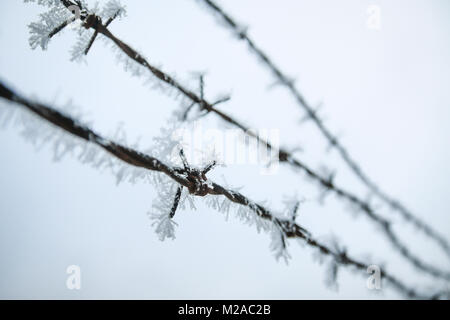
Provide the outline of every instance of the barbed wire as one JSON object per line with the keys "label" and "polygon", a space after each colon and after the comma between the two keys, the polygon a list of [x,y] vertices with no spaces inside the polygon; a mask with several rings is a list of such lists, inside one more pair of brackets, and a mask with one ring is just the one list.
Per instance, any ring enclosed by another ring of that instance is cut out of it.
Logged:
{"label": "barbed wire", "polygon": [[[331,191],[340,198],[346,200],[355,205],[373,222],[379,226],[382,232],[395,250],[416,268],[433,276],[440,279],[450,280],[450,272],[445,271],[425,262],[410,251],[407,246],[398,238],[393,230],[389,221],[376,213],[369,203],[362,200],[349,191],[335,185],[331,177],[324,177],[293,156],[287,151],[283,149],[278,149],[278,158],[280,162],[290,164],[292,167],[300,169],[327,191]],[[269,142],[263,139],[244,124],[227,114],[216,108],[214,104],[209,102],[204,98],[198,95],[183,85],[174,78],[165,72],[149,63],[144,56],[139,53],[134,49],[116,36],[102,23],[102,19],[94,13],[90,13],[84,8],[80,8],[80,11],[85,13],[79,17],[86,29],[93,29],[98,33],[103,35],[110,40],[131,59],[148,70],[152,74],[161,81],[173,88],[197,105],[201,110],[215,114],[228,123],[240,129],[249,136],[255,139],[269,150],[277,150]],[[61,2],[68,8],[74,5],[80,5],[69,0],[65,0]]]}
{"label": "barbed wire", "polygon": [[294,83],[254,41],[248,34],[236,21],[231,15],[225,12],[218,4],[211,0],[196,0],[203,3],[229,27],[239,40],[245,41],[250,51],[273,73],[279,84],[285,87],[295,99],[297,103],[306,113],[306,119],[310,119],[316,126],[329,143],[330,147],[336,149],[345,163],[366,187],[390,207],[393,211],[398,213],[407,221],[423,232],[427,236],[438,244],[442,248],[446,255],[450,257],[450,245],[446,239],[424,221],[415,215],[403,204],[390,196],[379,187],[361,168],[357,161],[353,159],[348,151],[339,140],[337,136],[330,131],[318,115],[316,110],[310,105],[296,87]]}
{"label": "barbed wire", "polygon": [[[224,196],[233,203],[247,207],[254,212],[259,218],[270,221],[280,227],[283,237],[301,239],[309,246],[317,250],[321,253],[332,258],[336,265],[350,267],[366,273],[370,265],[357,260],[349,256],[345,250],[338,250],[339,246],[335,244],[332,248],[314,239],[310,232],[291,219],[284,219],[277,217],[267,208],[251,200],[241,193],[224,187],[207,179],[205,175],[214,165],[209,165],[201,171],[191,167],[183,158],[183,167],[174,167],[166,164],[154,157],[106,138],[102,136],[73,118],[48,105],[36,102],[25,97],[8,87],[0,81],[0,97],[25,109],[44,121],[53,125],[67,133],[77,137],[89,143],[96,145],[118,159],[132,166],[161,173],[178,183],[180,188],[186,187],[191,195],[202,197],[207,195]],[[393,275],[382,269],[380,276],[399,293],[409,298],[420,299],[438,299],[445,296],[446,292],[437,292],[432,295],[423,294],[410,287]],[[179,199],[181,192],[177,191],[174,207]],[[170,211],[170,216],[173,217],[174,211]]]}

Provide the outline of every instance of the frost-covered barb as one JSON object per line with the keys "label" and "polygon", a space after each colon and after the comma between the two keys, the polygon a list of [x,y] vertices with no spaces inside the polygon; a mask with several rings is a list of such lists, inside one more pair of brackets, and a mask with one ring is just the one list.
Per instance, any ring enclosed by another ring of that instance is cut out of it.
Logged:
{"label": "frost-covered barb", "polygon": [[327,266],[325,283],[330,289],[338,290],[339,287],[338,282],[338,278],[339,268],[341,264],[345,263],[346,259],[348,259],[347,254],[347,249],[340,245],[336,237],[332,236],[324,243],[328,243],[328,247],[333,251],[335,259],[329,259]]}
{"label": "frost-covered barb", "polygon": [[[158,221],[153,223],[153,225],[157,224],[156,232],[159,234],[161,240],[168,238],[174,238],[174,223],[170,223],[182,201],[183,205],[186,196],[182,200],[183,186],[169,181],[163,181],[163,177],[157,187],[159,195],[158,201],[153,204],[153,209],[158,211],[160,213],[150,213],[150,219]],[[194,168],[189,165],[182,149],[180,149],[179,154],[183,164],[183,168],[174,168],[174,171],[192,183],[187,187],[189,194],[200,196],[205,196],[208,192],[208,188],[213,187],[208,181],[206,175],[215,165],[214,161],[201,170]]]}
{"label": "frost-covered barb", "polygon": [[162,213],[158,214],[154,213],[150,214],[150,218],[155,221],[152,223],[152,227],[156,225],[155,232],[157,233],[160,240],[163,241],[167,238],[175,239],[175,227],[177,224],[172,219],[168,213]]}
{"label": "frost-covered barb", "polygon": [[291,220],[291,223],[295,223],[296,219],[297,219],[298,213],[300,206],[305,200],[303,199],[299,199],[297,195],[293,195],[295,196],[285,196],[283,201],[285,206],[285,214],[287,218]]}
{"label": "frost-covered barb", "polygon": [[272,227],[271,236],[271,241],[270,248],[274,254],[276,259],[278,260],[281,258],[287,263],[291,257],[287,250],[287,245],[288,245],[285,232],[282,228],[278,223],[273,223]]}
{"label": "frost-covered barb", "polygon": [[[196,117],[196,121],[197,120],[202,117],[207,115],[211,111],[206,108],[204,103],[205,99],[205,79],[204,81],[205,76],[202,72],[198,74],[199,83],[199,87],[198,92],[201,103],[190,100],[185,104],[187,104],[183,112],[178,117],[183,121],[188,121],[188,116],[190,112],[195,105],[198,105],[198,110],[199,108],[200,114]],[[232,98],[228,95],[223,95],[218,99],[214,102],[212,104],[213,107],[226,102]]]}
{"label": "frost-covered barb", "polygon": [[89,51],[98,35],[98,30],[95,30],[95,25],[100,24],[106,28],[116,19],[126,17],[126,8],[117,0],[110,0],[100,9],[97,2],[90,9],[86,1],[73,0],[23,0],[27,3],[33,2],[46,7],[47,11],[39,15],[39,21],[29,24],[30,35],[29,42],[32,49],[36,49],[38,46],[45,50],[47,49],[50,39],[61,32],[70,25],[74,27],[78,34],[78,39],[71,51],[72,60],[80,61]]}
{"label": "frost-covered barb", "polygon": [[[201,170],[191,167],[188,163],[182,147],[178,153],[184,167],[180,168],[174,168],[173,170],[192,183],[187,189],[188,192],[183,195],[183,185],[174,182],[164,176],[158,176],[155,185],[157,186],[158,198],[153,204],[153,210],[157,212],[148,213],[151,220],[156,220],[151,224],[156,226],[156,232],[159,236],[160,240],[167,238],[175,239],[174,228],[176,223],[172,221],[179,206],[184,207],[185,199],[190,199],[191,208],[195,206],[189,195],[205,196],[208,191],[208,187],[213,187],[209,183],[206,175],[215,165],[214,161]],[[162,151],[163,154],[169,155],[168,151]],[[168,146],[173,146],[173,143],[169,143]]]}
{"label": "frost-covered barb", "polygon": [[284,211],[278,218],[273,220],[271,231],[271,239],[272,239],[270,247],[277,260],[283,258],[287,264],[291,257],[287,249],[288,243],[286,237],[286,230],[284,226],[280,221],[286,221],[288,225],[293,226],[296,222],[296,220],[301,201],[296,195],[291,197],[285,197],[284,202],[285,207]]}

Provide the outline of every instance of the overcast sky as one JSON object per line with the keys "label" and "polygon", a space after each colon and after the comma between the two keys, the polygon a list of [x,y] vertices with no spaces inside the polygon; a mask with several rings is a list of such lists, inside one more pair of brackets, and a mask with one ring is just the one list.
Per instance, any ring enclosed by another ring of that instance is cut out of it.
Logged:
{"label": "overcast sky", "polygon": [[[115,185],[115,176],[83,165],[71,157],[53,163],[51,147],[38,151],[21,137],[18,129],[12,126],[0,131],[0,298],[77,298],[198,299],[401,298],[396,292],[384,287],[377,295],[366,287],[367,275],[340,270],[338,292],[325,286],[326,265],[320,265],[311,250],[293,241],[288,248],[292,258],[288,265],[275,259],[269,249],[270,236],[243,224],[232,215],[228,221],[219,213],[197,201],[198,210],[177,211],[176,240],[159,241],[146,214],[157,197],[153,186],[145,183]],[[302,1],[231,0],[220,2],[224,8],[250,29],[249,33],[283,70],[296,79],[297,87],[313,105],[323,104],[321,114],[369,175],[391,194],[402,200],[413,212],[449,238],[450,154],[449,150],[450,104],[450,3],[445,0],[383,0]],[[353,178],[334,152],[327,152],[327,145],[312,123],[299,124],[304,114],[282,87],[269,88],[273,82],[271,75],[204,7],[194,0],[147,1],[127,0],[128,17],[112,24],[111,31],[144,54],[151,61],[193,88],[197,85],[192,72],[206,72],[206,96],[211,100],[223,93],[230,93],[233,99],[219,107],[254,128],[279,130],[280,144],[291,149],[303,147],[298,156],[315,169],[324,164],[337,170],[336,182],[364,198],[368,191]],[[100,41],[95,42],[84,64],[70,62],[69,51],[75,40],[73,31],[69,30],[51,40],[48,51],[30,50],[27,24],[36,20],[44,8],[17,0],[5,0],[0,2],[0,78],[25,94],[61,106],[71,99],[99,132],[110,134],[121,122],[130,142],[141,136],[143,146],[149,146],[175,110],[180,110],[180,102],[134,77],[119,64],[110,48]],[[267,201],[267,207],[281,211],[283,196],[296,194],[307,200],[300,209],[298,221],[324,242],[333,234],[347,247],[349,254],[384,267],[409,284],[423,288],[440,288],[441,284],[414,270],[397,255],[377,229],[361,215],[351,213],[346,205],[330,196],[322,207],[316,200],[319,189],[284,165],[275,175],[261,175],[261,165],[230,165],[214,170],[209,176],[219,183],[242,188],[242,192],[257,201]],[[449,261],[435,246],[383,207],[380,212],[394,221],[406,243],[426,261],[448,269]],[[68,290],[66,268],[77,264],[81,269],[82,290]],[[379,31],[367,27],[368,9],[371,4],[381,9],[381,23]],[[201,120],[205,127],[228,129],[213,114]]]}

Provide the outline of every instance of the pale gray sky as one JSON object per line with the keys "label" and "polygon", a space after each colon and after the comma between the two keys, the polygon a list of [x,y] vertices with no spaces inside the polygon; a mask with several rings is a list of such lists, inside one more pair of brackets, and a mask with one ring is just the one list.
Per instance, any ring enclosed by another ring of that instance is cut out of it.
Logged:
{"label": "pale gray sky", "polygon": [[[401,297],[386,287],[377,296],[366,288],[366,276],[340,270],[338,293],[324,286],[326,266],[316,263],[310,250],[292,242],[289,248],[292,258],[289,265],[275,260],[269,249],[270,237],[244,225],[232,216],[227,222],[221,214],[198,203],[198,211],[178,211],[176,240],[159,242],[146,215],[156,197],[153,186],[144,183],[115,185],[115,177],[105,172],[100,172],[69,158],[57,163],[52,162],[52,151],[48,148],[38,152],[22,138],[15,128],[0,130],[0,298],[102,298],[201,299],[396,298]],[[450,118],[450,5],[447,0],[293,1],[220,1],[225,9],[249,27],[249,33],[281,68],[297,80],[297,86],[312,104],[323,102],[323,114],[329,127],[336,132],[373,179],[443,234],[450,238],[449,196],[450,182],[449,122]],[[232,100],[220,107],[255,128],[279,128],[282,145],[292,148],[301,145],[305,151],[298,155],[316,169],[322,163],[338,169],[337,182],[365,197],[366,191],[349,173],[335,154],[326,152],[327,145],[312,124],[299,125],[302,113],[289,95],[280,87],[267,90],[273,81],[270,75],[248,52],[244,44],[238,41],[194,0],[145,1],[127,0],[128,17],[111,25],[113,32],[146,55],[151,61],[192,86],[197,85],[190,75],[194,71],[207,71],[206,91],[211,100],[220,93],[232,92]],[[0,77],[22,92],[61,105],[71,98],[100,132],[110,133],[122,122],[131,140],[140,135],[144,145],[149,145],[173,111],[179,108],[179,102],[134,78],[117,63],[111,50],[100,41],[94,43],[85,65],[69,62],[69,50],[76,39],[70,30],[52,40],[47,51],[29,49],[27,24],[35,20],[43,8],[11,0],[0,3]],[[217,182],[244,187],[241,191],[257,201],[268,200],[268,207],[281,210],[283,196],[296,192],[308,200],[301,208],[298,221],[322,240],[333,234],[348,248],[350,254],[364,259],[366,253],[371,254],[371,262],[383,265],[408,284],[437,288],[438,283],[414,270],[394,252],[378,231],[364,217],[357,218],[341,203],[331,197],[323,207],[315,201],[318,189],[284,165],[274,176],[260,176],[260,166],[235,166],[216,169],[210,176]],[[386,210],[381,211],[398,224],[403,237],[424,260],[448,269],[449,262],[436,247]],[[66,288],[66,267],[79,264],[82,272],[82,289],[74,292]],[[381,31],[366,28],[368,5],[381,7]],[[210,114],[204,121],[206,125],[225,128]]]}

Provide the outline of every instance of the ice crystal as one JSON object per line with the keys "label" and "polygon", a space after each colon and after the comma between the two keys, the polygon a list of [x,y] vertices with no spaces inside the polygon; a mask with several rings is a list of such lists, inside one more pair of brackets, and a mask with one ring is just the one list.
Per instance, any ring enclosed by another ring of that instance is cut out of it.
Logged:
{"label": "ice crystal", "polygon": [[48,46],[50,39],[50,33],[70,18],[71,14],[67,9],[58,3],[58,5],[53,6],[46,12],[40,14],[39,16],[40,20],[37,22],[33,22],[28,25],[30,34],[29,43],[31,48],[35,49],[39,46],[44,50],[46,50]]}
{"label": "ice crystal", "polygon": [[111,18],[122,18],[126,16],[126,7],[121,4],[120,1],[116,0],[109,0],[104,6],[101,12],[100,13],[101,18],[105,21]]}
{"label": "ice crystal", "polygon": [[152,226],[156,225],[155,231],[157,234],[160,240],[163,241],[167,238],[175,239],[175,226],[178,224],[172,220],[174,219],[170,219],[169,212],[164,212],[162,213],[158,213],[160,214],[154,213],[150,214],[150,218],[155,221],[152,224]]}
{"label": "ice crystal", "polygon": [[80,28],[80,32],[76,42],[72,48],[70,52],[71,56],[70,60],[72,61],[79,62],[85,62],[85,52],[88,47],[92,37],[94,33],[92,30],[81,30]]}
{"label": "ice crystal", "polygon": [[281,258],[287,263],[291,257],[287,250],[287,247],[288,243],[284,232],[281,227],[277,224],[273,222],[271,233],[271,241],[270,248],[274,255],[277,260]]}

